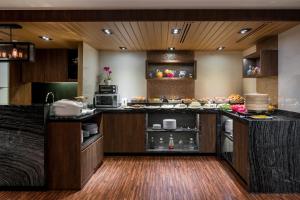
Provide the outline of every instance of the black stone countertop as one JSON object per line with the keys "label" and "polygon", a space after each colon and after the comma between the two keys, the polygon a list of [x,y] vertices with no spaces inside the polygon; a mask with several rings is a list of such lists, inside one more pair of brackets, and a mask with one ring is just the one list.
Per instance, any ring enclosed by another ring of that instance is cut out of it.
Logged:
{"label": "black stone countertop", "polygon": [[297,113],[290,112],[277,110],[271,115],[269,115],[273,118],[269,119],[255,119],[251,118],[248,116],[242,115],[235,113],[225,111],[221,111],[221,114],[227,116],[245,123],[254,122],[275,122],[292,121],[296,121],[300,120],[300,115]]}
{"label": "black stone countertop", "polygon": [[92,114],[88,114],[74,117],[64,117],[50,116],[48,119],[49,122],[54,121],[84,121],[94,117],[94,116],[99,114],[102,113],[152,113],[159,112],[163,113],[168,112],[168,113],[172,112],[179,113],[191,112],[196,113],[213,113],[218,114],[220,110],[214,109],[188,109],[190,108],[182,109],[177,109],[173,108],[169,109],[161,108],[148,109],[144,108],[129,108],[131,109],[123,108],[97,108]]}
{"label": "black stone countertop", "polygon": [[50,116],[47,121],[83,121],[92,118],[96,115],[100,114],[101,113],[150,113],[159,112],[163,113],[168,112],[183,113],[187,112],[191,113],[210,113],[219,114],[219,113],[238,120],[245,123],[253,122],[258,121],[266,121],[264,122],[271,121],[295,121],[300,120],[300,114],[291,112],[278,110],[273,114],[271,116],[274,118],[270,119],[253,119],[247,116],[241,115],[235,113],[223,111],[221,111],[217,109],[193,109],[187,108],[183,109],[169,108],[171,109],[161,108],[108,108],[97,108],[92,114],[88,114],[74,117],[64,117]]}
{"label": "black stone countertop", "polygon": [[57,116],[49,116],[47,120],[48,122],[52,122],[56,121],[54,122],[60,121],[65,122],[82,121],[84,121],[90,119],[99,114],[103,112],[102,111],[96,110],[92,113],[91,114],[87,114],[78,116],[63,117]]}

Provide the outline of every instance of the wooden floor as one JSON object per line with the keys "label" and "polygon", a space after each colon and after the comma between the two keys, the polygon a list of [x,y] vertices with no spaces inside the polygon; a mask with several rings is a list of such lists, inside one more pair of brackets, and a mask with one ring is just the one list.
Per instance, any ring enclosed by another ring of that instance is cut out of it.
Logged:
{"label": "wooden floor", "polygon": [[276,199],[286,200],[291,199],[296,200],[300,199],[300,194],[281,195],[267,194],[250,194],[246,192],[233,175],[228,165],[218,160],[214,157],[194,157],[190,156],[178,157],[161,157],[140,156],[136,157],[107,157],[103,164],[87,184],[81,191],[72,191],[18,192],[10,192],[0,191],[0,200],[28,200],[48,199],[55,200],[74,199],[79,200],[92,199],[103,200],[123,199],[132,200],[167,200],[171,199],[186,200],[241,200],[245,199],[264,200],[278,200]]}

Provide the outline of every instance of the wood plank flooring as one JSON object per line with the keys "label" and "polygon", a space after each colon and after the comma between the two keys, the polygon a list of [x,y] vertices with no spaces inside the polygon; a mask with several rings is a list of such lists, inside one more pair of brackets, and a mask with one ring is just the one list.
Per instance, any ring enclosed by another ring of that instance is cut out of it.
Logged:
{"label": "wood plank flooring", "polygon": [[300,200],[300,194],[250,194],[240,185],[227,164],[214,157],[208,156],[134,156],[127,157],[122,156],[116,156],[112,157],[106,157],[104,163],[98,170],[84,188],[80,191],[35,191],[21,192],[23,191],[12,192],[0,191],[0,200],[37,200],[41,199],[50,200],[95,200],[137,200],[209,200],[291,200]]}

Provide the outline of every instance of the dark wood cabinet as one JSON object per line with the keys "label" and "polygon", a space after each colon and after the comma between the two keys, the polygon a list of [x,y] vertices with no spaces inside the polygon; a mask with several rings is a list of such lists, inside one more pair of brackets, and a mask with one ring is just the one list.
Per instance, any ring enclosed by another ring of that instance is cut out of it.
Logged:
{"label": "dark wood cabinet", "polygon": [[44,82],[45,80],[45,73],[46,63],[47,57],[46,50],[40,49],[36,49],[35,60],[35,62],[30,62],[22,63],[22,81],[25,82]]}
{"label": "dark wood cabinet", "polygon": [[138,153],[145,152],[145,113],[103,113],[103,129],[104,139],[104,152],[109,153]]}
{"label": "dark wood cabinet", "polygon": [[92,144],[85,149],[81,151],[81,184],[85,184],[90,178],[97,169],[102,161],[103,159],[103,138],[99,138]]}
{"label": "dark wood cabinet", "polygon": [[[73,76],[71,80],[69,77],[70,72],[69,71],[69,63],[70,65],[69,56],[69,49],[36,49],[36,61],[34,62],[22,63],[22,81],[25,82],[62,82],[75,81]],[[73,69],[77,70],[76,68]]]}
{"label": "dark wood cabinet", "polygon": [[[277,35],[272,37],[268,38],[258,42],[258,43],[243,52],[244,59],[243,60],[243,77],[246,78],[250,77],[249,78],[253,77],[255,78],[273,76],[277,76],[278,74],[278,39]],[[255,73],[251,73],[251,68],[256,68],[256,66],[258,70],[252,70]]]}
{"label": "dark wood cabinet", "polygon": [[68,81],[68,50],[66,49],[58,49],[48,50],[48,48],[45,52],[46,56],[46,62],[44,68],[45,78],[45,82],[63,82]]}
{"label": "dark wood cabinet", "polygon": [[[82,188],[101,164],[103,160],[103,138],[98,135],[92,137],[87,145],[81,144],[81,130],[82,122],[54,122],[48,122],[48,128],[47,132],[48,137],[47,146],[47,169],[48,185],[49,189],[59,190],[63,189],[68,190],[73,189],[78,190]],[[99,125],[101,121],[101,116],[95,116],[95,120],[97,120]]]}
{"label": "dark wood cabinet", "polygon": [[247,183],[249,183],[249,160],[248,153],[249,147],[248,143],[249,137],[249,132],[248,125],[243,123],[236,120],[234,120],[233,125],[233,134],[234,138],[233,151],[233,166],[235,169],[244,180]]}
{"label": "dark wood cabinet", "polygon": [[202,153],[215,153],[216,151],[216,114],[200,114],[199,117],[200,132],[199,135],[199,151]]}

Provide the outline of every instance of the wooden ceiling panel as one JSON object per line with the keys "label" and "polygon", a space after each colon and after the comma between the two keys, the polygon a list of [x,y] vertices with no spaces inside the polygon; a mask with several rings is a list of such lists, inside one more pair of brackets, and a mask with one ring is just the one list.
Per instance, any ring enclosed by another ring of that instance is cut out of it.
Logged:
{"label": "wooden ceiling panel", "polygon": [[[264,37],[277,34],[296,26],[299,22],[272,22],[230,21],[193,21],[167,21],[135,22],[130,22],[23,22],[18,24],[23,25],[23,29],[13,31],[13,39],[20,41],[30,41],[34,43],[40,48],[74,48],[82,41],[86,42],[96,48],[102,50],[119,50],[119,47],[124,46],[133,51],[152,50],[165,50],[169,47],[174,47],[178,50],[215,50],[220,46],[225,46],[227,50],[240,51],[249,47],[258,40]],[[49,42],[44,41],[39,38],[40,34],[49,36],[54,39]],[[183,31],[178,35],[171,35],[171,28],[179,28]],[[242,28],[253,28],[250,32],[243,35],[237,32]],[[107,27],[113,31],[113,35],[105,35],[101,30]],[[5,40],[9,40],[9,35],[1,30],[0,35],[0,39]]]}

